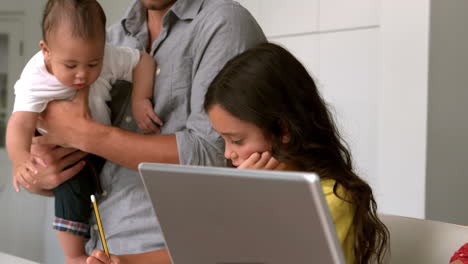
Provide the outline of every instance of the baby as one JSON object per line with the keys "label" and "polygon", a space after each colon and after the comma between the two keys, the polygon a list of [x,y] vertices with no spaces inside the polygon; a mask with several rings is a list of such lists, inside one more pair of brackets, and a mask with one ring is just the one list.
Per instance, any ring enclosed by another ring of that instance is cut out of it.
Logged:
{"label": "baby", "polygon": [[[97,0],[49,0],[45,9],[42,23],[43,39],[40,43],[41,51],[30,59],[15,86],[15,97],[14,109],[8,124],[6,137],[8,153],[13,165],[13,181],[15,189],[19,193],[21,184],[26,185],[37,171],[36,165],[47,166],[41,158],[31,155],[30,151],[32,138],[35,134],[38,117],[51,100],[72,100],[78,90],[89,89],[89,109],[93,119],[106,124],[110,124],[110,111],[106,103],[110,98],[111,85],[118,80],[133,81],[132,102],[134,117],[140,129],[146,133],[157,133],[162,123],[153,111],[152,96],[154,82],[155,60],[147,54],[133,49],[112,47],[105,44],[105,31],[106,17]],[[87,163],[87,167],[78,175],[53,190],[55,197],[55,218],[53,224],[64,252],[67,263],[84,263],[86,256],[84,245],[85,239],[89,234],[88,220],[91,214],[90,195],[99,190],[99,181],[97,177],[100,165]]]}

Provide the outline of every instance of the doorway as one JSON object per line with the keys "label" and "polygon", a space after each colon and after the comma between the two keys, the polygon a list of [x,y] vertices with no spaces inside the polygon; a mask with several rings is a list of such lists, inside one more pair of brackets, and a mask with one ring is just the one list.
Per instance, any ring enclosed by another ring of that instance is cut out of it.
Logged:
{"label": "doorway", "polygon": [[3,161],[5,153],[5,130],[7,122],[13,106],[14,96],[14,92],[13,85],[20,76],[21,70],[24,65],[22,31],[22,24],[21,17],[6,17],[0,16],[0,161]]}

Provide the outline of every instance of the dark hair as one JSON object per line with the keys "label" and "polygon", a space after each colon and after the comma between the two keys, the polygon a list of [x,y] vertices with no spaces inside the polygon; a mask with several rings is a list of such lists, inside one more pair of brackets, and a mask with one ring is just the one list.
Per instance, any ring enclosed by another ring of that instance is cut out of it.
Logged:
{"label": "dark hair", "polygon": [[100,4],[95,0],[49,0],[46,5],[44,10],[42,22],[42,29],[43,39],[46,40],[49,35],[56,30],[59,25],[66,24],[70,29],[72,36],[87,39],[93,39],[101,36],[105,39],[106,16]]}
{"label": "dark hair", "polygon": [[[381,264],[388,249],[389,231],[377,216],[377,206],[370,186],[353,172],[351,155],[339,134],[332,117],[313,80],[301,63],[285,49],[275,44],[264,43],[241,54],[229,61],[215,78],[209,87],[205,97],[204,108],[208,112],[212,106],[218,105],[234,116],[244,121],[252,123],[262,129],[264,133],[272,139],[272,155],[280,161],[288,162],[300,170],[315,172],[323,179],[335,179],[334,193],[343,200],[352,203],[356,210],[354,218],[355,234],[354,251],[357,263],[369,263],[372,259]],[[342,197],[336,193],[339,186],[343,186],[350,196]],[[283,131],[288,131],[290,135],[289,143],[282,143]]]}

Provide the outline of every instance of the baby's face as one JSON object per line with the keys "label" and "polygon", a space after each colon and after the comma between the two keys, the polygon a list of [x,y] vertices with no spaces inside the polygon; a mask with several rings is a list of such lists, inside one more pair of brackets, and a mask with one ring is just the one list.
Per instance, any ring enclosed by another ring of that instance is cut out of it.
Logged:
{"label": "baby's face", "polygon": [[105,41],[104,37],[93,40],[87,40],[75,37],[72,37],[70,33],[58,30],[56,35],[50,36],[46,44],[46,49],[43,48],[44,58],[48,71],[52,74],[65,86],[76,89],[81,89],[89,86],[95,82],[101,73],[103,61]]}

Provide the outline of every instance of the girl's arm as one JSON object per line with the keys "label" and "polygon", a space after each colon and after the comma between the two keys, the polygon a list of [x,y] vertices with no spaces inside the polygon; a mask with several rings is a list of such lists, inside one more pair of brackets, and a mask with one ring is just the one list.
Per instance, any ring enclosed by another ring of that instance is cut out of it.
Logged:
{"label": "girl's arm", "polygon": [[30,150],[32,138],[34,134],[39,113],[20,111],[12,114],[9,120],[6,133],[6,145],[9,157],[13,165],[13,183],[17,192],[20,191],[18,183],[28,188],[30,183],[31,176],[29,175],[37,173],[37,169],[35,167],[35,163],[40,163],[45,166],[44,162],[39,158],[31,156]]}

